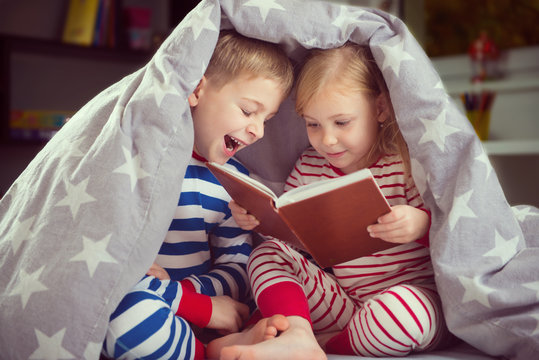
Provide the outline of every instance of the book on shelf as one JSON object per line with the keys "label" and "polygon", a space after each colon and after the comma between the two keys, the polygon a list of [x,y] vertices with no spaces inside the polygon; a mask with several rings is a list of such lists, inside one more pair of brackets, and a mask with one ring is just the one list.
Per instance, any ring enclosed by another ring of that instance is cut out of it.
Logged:
{"label": "book on shelf", "polygon": [[85,46],[116,47],[118,42],[119,25],[120,23],[119,19],[120,13],[118,9],[119,5],[117,0],[70,0],[62,37],[63,42]]}
{"label": "book on shelf", "polygon": [[368,168],[336,178],[324,180],[295,188],[277,196],[271,189],[260,182],[246,175],[213,162],[208,162],[207,166],[234,200],[260,221],[260,225],[254,230],[264,235],[269,235],[309,252],[320,266],[327,267],[335,265],[390,248],[396,245],[370,236],[366,229],[368,225],[374,224],[380,216],[390,211],[390,207]]}
{"label": "book on shelf", "polygon": [[92,45],[95,32],[96,21],[98,16],[100,4],[100,0],[70,0],[65,23],[62,39],[64,42],[86,46]]}

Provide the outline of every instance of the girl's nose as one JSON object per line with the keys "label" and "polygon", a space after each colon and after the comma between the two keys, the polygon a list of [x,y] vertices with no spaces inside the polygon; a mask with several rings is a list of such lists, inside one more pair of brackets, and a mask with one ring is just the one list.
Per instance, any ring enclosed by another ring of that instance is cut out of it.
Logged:
{"label": "girl's nose", "polygon": [[334,145],[337,141],[336,137],[335,136],[332,131],[326,130],[324,130],[322,140],[325,145]]}

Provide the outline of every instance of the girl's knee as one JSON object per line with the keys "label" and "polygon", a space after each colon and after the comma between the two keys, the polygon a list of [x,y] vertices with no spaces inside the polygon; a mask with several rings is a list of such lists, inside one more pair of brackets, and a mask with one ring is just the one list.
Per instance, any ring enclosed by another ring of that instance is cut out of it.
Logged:
{"label": "girl's knee", "polygon": [[361,328],[363,332],[367,330],[373,337],[381,339],[384,346],[397,349],[405,354],[413,350],[422,350],[430,347],[443,324],[442,316],[438,301],[434,293],[416,287],[405,285],[398,285],[390,288],[368,300],[354,318],[357,329]]}

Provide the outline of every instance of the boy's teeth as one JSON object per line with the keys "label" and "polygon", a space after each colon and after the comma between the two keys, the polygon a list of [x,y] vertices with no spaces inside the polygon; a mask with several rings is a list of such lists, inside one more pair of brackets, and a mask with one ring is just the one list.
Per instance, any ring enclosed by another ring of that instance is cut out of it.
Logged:
{"label": "boy's teeth", "polygon": [[229,150],[233,150],[235,148],[240,146],[242,144],[239,141],[234,138],[230,136],[228,136],[227,147]]}

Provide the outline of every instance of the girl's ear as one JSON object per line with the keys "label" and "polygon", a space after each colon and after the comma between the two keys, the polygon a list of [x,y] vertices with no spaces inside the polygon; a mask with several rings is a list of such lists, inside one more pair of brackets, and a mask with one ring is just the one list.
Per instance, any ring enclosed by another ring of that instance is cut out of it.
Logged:
{"label": "girl's ear", "polygon": [[204,75],[193,92],[189,95],[188,100],[190,107],[194,107],[197,106],[201,95],[202,95],[205,85],[206,87],[207,80],[205,76]]}
{"label": "girl's ear", "polygon": [[389,115],[389,108],[387,102],[387,98],[383,93],[379,95],[378,95],[375,101],[376,120],[381,124],[385,122],[387,119]]}

